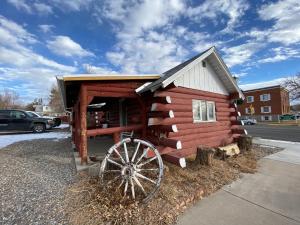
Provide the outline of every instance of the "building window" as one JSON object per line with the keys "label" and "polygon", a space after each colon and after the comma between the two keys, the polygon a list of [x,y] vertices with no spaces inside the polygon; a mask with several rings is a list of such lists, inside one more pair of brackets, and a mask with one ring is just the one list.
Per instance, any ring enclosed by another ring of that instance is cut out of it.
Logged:
{"label": "building window", "polygon": [[260,96],[260,101],[267,101],[271,100],[271,95],[269,94],[263,94],[261,95]]}
{"label": "building window", "polygon": [[245,113],[248,114],[254,114],[255,113],[255,109],[253,108],[251,113],[251,108],[249,107],[247,108],[245,108]]}
{"label": "building window", "polygon": [[214,121],[216,121],[215,110],[215,102],[210,101],[198,100],[192,100],[193,110],[193,118],[194,122]]}
{"label": "building window", "polygon": [[261,108],[261,113],[271,113],[271,106],[264,106],[262,107]]}
{"label": "building window", "polygon": [[246,100],[247,98],[247,103],[251,103],[254,102],[254,96],[247,96]]}
{"label": "building window", "polygon": [[272,121],[272,116],[261,116],[261,120],[264,121]]}

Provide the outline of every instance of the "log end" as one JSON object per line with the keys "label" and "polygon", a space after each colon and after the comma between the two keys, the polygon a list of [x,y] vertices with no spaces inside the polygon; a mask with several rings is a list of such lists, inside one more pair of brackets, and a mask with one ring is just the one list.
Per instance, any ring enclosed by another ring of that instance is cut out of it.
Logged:
{"label": "log end", "polygon": [[185,168],[186,166],[186,162],[185,158],[181,158],[180,157],[179,162],[180,167]]}
{"label": "log end", "polygon": [[182,145],[181,141],[177,141],[176,146],[176,148],[179,149],[177,150],[182,149]]}
{"label": "log end", "polygon": [[174,132],[178,132],[178,129],[176,125],[172,125],[172,131]]}
{"label": "log end", "polygon": [[172,103],[171,98],[170,96],[166,96],[166,101],[168,104]]}

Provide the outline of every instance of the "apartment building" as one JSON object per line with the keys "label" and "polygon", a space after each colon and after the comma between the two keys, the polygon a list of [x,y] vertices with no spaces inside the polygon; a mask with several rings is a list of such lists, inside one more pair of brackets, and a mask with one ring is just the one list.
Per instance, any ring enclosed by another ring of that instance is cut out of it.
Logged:
{"label": "apartment building", "polygon": [[245,98],[244,102],[240,105],[237,106],[239,110],[242,118],[253,118],[259,121],[278,121],[280,115],[286,114],[290,112],[289,94],[287,90],[278,84],[277,86],[266,87],[262,88],[243,91]]}

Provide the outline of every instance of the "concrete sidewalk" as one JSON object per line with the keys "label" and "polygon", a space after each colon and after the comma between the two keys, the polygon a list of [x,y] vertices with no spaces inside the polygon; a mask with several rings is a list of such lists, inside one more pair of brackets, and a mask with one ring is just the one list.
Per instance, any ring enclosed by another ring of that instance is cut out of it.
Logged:
{"label": "concrete sidewalk", "polygon": [[260,139],[256,139],[254,143],[276,146],[285,148],[284,151],[271,155],[259,161],[260,167],[258,173],[254,174],[246,174],[240,179],[230,185],[225,186],[220,190],[207,198],[200,201],[186,212],[179,218],[178,224],[191,225],[253,225],[289,225],[296,224],[300,225],[300,143],[285,142]]}

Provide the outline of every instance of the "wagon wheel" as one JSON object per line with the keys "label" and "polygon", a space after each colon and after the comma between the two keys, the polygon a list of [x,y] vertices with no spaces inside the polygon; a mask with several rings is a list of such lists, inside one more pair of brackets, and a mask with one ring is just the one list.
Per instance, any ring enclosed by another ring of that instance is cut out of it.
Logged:
{"label": "wagon wheel", "polygon": [[[126,138],[111,147],[108,151],[100,166],[100,174],[99,174],[102,185],[107,188],[111,188],[122,192],[123,197],[128,197],[138,201],[145,202],[151,199],[160,186],[161,181],[163,174],[163,162],[157,149],[150,143],[146,141],[137,139]],[[152,157],[145,157],[150,153]]]}

